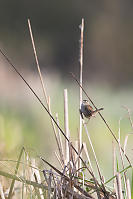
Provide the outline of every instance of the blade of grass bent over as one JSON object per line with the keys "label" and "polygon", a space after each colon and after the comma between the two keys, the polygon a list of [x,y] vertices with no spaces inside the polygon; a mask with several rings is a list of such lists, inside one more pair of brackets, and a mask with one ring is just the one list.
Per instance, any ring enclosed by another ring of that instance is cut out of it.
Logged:
{"label": "blade of grass bent over", "polygon": [[[24,149],[24,147],[23,147],[20,152],[16,166],[15,173],[16,176],[19,168],[20,162]],[[9,199],[11,198],[14,186],[15,182],[15,179],[13,179],[10,187],[8,198]]]}
{"label": "blade of grass bent over", "polygon": [[48,190],[48,187],[44,185],[41,183],[37,183],[33,181],[23,179],[22,177],[17,177],[19,176],[13,175],[11,174],[0,170],[0,176],[4,176],[5,177],[16,181],[23,182],[28,185],[30,185],[34,187],[40,188],[44,190]]}
{"label": "blade of grass bent over", "polygon": [[[130,168],[132,168],[130,164],[129,166],[124,169],[123,170],[119,172],[121,174],[126,171]],[[110,182],[115,178],[116,178],[116,175],[115,175],[112,177],[103,184],[106,184]],[[132,197],[132,199],[133,199],[133,198]]]}

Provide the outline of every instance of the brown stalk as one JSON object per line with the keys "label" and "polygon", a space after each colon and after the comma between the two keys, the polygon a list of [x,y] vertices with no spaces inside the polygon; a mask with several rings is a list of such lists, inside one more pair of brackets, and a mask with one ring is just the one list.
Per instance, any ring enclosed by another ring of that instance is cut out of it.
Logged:
{"label": "brown stalk", "polygon": [[0,193],[1,199],[5,199],[5,195],[3,189],[1,182],[0,183]]}
{"label": "brown stalk", "polygon": [[[69,123],[68,118],[68,98],[67,89],[64,89],[64,124],[65,134],[68,139],[70,139]],[[65,165],[66,163],[66,166],[69,161],[69,142],[68,144],[67,140],[65,140]]]}
{"label": "brown stalk", "polygon": [[[40,68],[40,67],[39,63],[36,49],[33,35],[30,21],[28,18],[28,25],[31,39],[33,50],[35,58],[37,68],[41,84],[44,97],[46,101],[47,107],[50,113],[52,114],[50,104],[50,97],[47,96],[46,90],[44,84],[44,82]],[[60,148],[59,141],[58,139],[56,130],[55,125],[52,119],[51,118],[51,122],[52,126],[56,141],[57,145],[60,155],[61,159],[62,157],[61,150]]]}
{"label": "brown stalk", "polygon": [[127,110],[128,114],[128,118],[130,122],[131,127],[133,130],[133,122],[131,117],[131,113],[130,109],[126,106],[123,106],[123,108],[125,108]]}
{"label": "brown stalk", "polygon": [[127,185],[127,199],[131,199],[131,193],[130,182],[128,178],[126,183]]}
{"label": "brown stalk", "polygon": [[88,151],[86,144],[87,143],[83,143],[83,148],[84,150],[89,163],[89,165],[91,169],[91,170],[93,173],[94,176],[94,172],[91,162]]}
{"label": "brown stalk", "polygon": [[[82,17],[82,22],[80,26],[81,32],[80,47],[80,85],[82,85],[83,79],[83,41],[84,25],[84,20]],[[82,144],[82,119],[80,115],[79,114],[80,119],[79,117],[79,149],[81,148]],[[80,101],[79,107],[81,107],[82,101],[82,89],[83,88],[79,87],[79,103]],[[79,169],[81,166],[81,160],[79,160]]]}
{"label": "brown stalk", "polygon": [[[116,174],[116,149],[114,141],[112,143],[113,149],[112,153],[113,151],[113,176],[117,175]],[[116,178],[113,179],[113,185],[115,191],[116,185]]]}
{"label": "brown stalk", "polygon": [[97,159],[95,151],[90,137],[87,127],[84,121],[83,123],[87,136],[92,150],[96,164],[96,165],[98,172],[101,182],[102,184],[103,182],[102,181],[102,177],[99,164]]}
{"label": "brown stalk", "polygon": [[[119,144],[118,145],[121,159],[122,165],[123,170],[125,168],[124,164],[123,155],[121,148],[120,135],[121,134],[120,123],[121,119],[119,120],[119,124],[118,137],[118,142]],[[124,184],[126,192],[126,196],[127,194],[127,188],[126,185],[127,187],[126,181],[127,183],[126,170],[124,173]],[[125,150],[124,149],[124,151],[125,151]],[[125,155],[125,152],[124,153]]]}
{"label": "brown stalk", "polygon": [[[62,139],[60,130],[57,128],[58,130],[58,138],[61,151],[61,153],[62,159],[61,157],[62,161],[62,162],[64,166],[64,161],[65,163],[64,158],[64,152]],[[59,122],[58,113],[56,113],[56,121],[59,126]]]}
{"label": "brown stalk", "polygon": [[123,199],[122,188],[121,180],[121,176],[120,173],[117,173],[116,175],[116,179],[117,191],[117,195],[118,199]]}
{"label": "brown stalk", "polygon": [[[80,26],[81,31],[81,35],[80,39],[81,37],[80,44],[80,85],[82,86],[83,78],[83,41],[84,37],[83,39],[84,33],[84,18],[82,18],[82,22]],[[79,134],[79,150],[80,150],[82,143],[82,120],[81,116],[79,116],[80,118]],[[80,106],[81,108],[82,100],[82,91],[83,93],[82,87],[80,87],[79,88],[80,94],[79,99],[80,97]],[[79,168],[81,168],[81,161],[79,158]],[[99,193],[97,193],[97,195],[99,199],[101,198]],[[82,153],[81,156],[82,158]]]}

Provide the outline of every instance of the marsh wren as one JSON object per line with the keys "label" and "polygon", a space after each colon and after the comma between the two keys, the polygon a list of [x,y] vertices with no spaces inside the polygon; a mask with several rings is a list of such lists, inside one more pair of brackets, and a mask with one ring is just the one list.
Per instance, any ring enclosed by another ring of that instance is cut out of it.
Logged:
{"label": "marsh wren", "polygon": [[93,116],[98,112],[104,109],[102,108],[94,110],[93,109],[89,104],[88,100],[83,100],[82,104],[81,105],[81,109],[79,110],[80,112],[80,114],[83,120],[84,119],[83,115],[84,116],[89,119]]}

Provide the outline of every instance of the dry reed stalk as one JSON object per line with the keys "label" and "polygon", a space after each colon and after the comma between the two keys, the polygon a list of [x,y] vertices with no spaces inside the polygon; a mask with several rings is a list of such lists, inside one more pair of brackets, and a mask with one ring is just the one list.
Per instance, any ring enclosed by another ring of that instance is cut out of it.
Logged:
{"label": "dry reed stalk", "polygon": [[131,127],[133,130],[133,122],[131,116],[131,111],[127,106],[123,106],[123,108],[125,108],[127,110],[128,114],[128,118],[130,122]]}
{"label": "dry reed stalk", "polygon": [[[69,123],[68,118],[68,98],[67,89],[64,89],[64,124],[65,134],[68,139],[70,139]],[[69,149],[70,145],[69,147],[69,141],[68,143],[65,139],[65,163],[67,166],[67,162],[68,163],[70,159],[69,158]]]}
{"label": "dry reed stalk", "polygon": [[[80,46],[80,85],[82,85],[83,77],[82,78],[83,74],[83,40],[84,26],[84,20],[82,17],[82,22],[80,26],[81,31]],[[79,118],[80,116],[79,121],[80,122],[79,129],[79,149],[81,149],[82,143],[82,119],[80,115]],[[79,105],[81,108],[82,100],[82,89],[80,86],[79,91],[80,94],[79,95]],[[81,166],[81,160],[79,160],[79,169]]]}
{"label": "dry reed stalk", "polygon": [[[42,74],[41,72],[39,63],[37,54],[34,40],[30,21],[28,18],[28,24],[31,40],[33,49],[36,63],[37,68],[39,75],[40,81],[41,83],[44,96],[44,97],[46,101],[47,106],[50,113],[51,114],[52,114],[50,106],[50,101],[47,95],[46,90],[45,88],[43,79]],[[53,130],[57,144],[57,146],[61,157],[60,147],[59,144],[57,137],[57,135],[55,125],[52,119],[50,118],[53,129]]]}
{"label": "dry reed stalk", "polygon": [[126,183],[127,185],[127,199],[131,199],[131,193],[130,182],[128,178]]}
{"label": "dry reed stalk", "polygon": [[91,147],[93,154],[96,164],[96,165],[98,172],[101,182],[102,182],[102,177],[99,164],[97,159],[95,151],[90,137],[87,127],[84,121],[83,122],[83,123],[85,130],[86,133]]}
{"label": "dry reed stalk", "polygon": [[[96,165],[100,179],[102,186],[103,189],[106,195],[106,191],[103,183],[103,178],[101,174],[100,168],[96,155],[92,142],[90,136],[86,125],[84,121],[83,122],[83,123],[87,136],[92,150],[96,164]],[[97,195],[99,199],[101,198],[98,188],[97,190]],[[94,177],[92,178],[94,178],[95,186],[97,186],[96,178]],[[94,176],[94,174],[92,175]]]}
{"label": "dry reed stalk", "polygon": [[[114,141],[112,142],[113,150],[113,176],[117,175],[116,174],[116,149]],[[114,177],[113,182],[114,191],[116,188],[116,180]]]}
{"label": "dry reed stalk", "polygon": [[70,178],[69,185],[73,191],[72,183],[72,179],[74,175],[75,177],[75,171],[76,171],[74,163],[74,160],[73,151],[70,143],[69,146],[69,160],[68,164],[69,174]]}
{"label": "dry reed stalk", "polygon": [[[64,152],[62,139],[60,130],[58,127],[58,138],[60,146],[62,159],[61,159],[64,166]],[[56,113],[56,120],[58,125],[60,125],[58,115],[58,113]]]}
{"label": "dry reed stalk", "polygon": [[[42,158],[40,157],[44,162],[52,168],[52,170],[54,170],[58,175],[59,177],[59,174],[61,179],[60,183],[63,184],[61,183],[65,182],[65,190],[67,191],[67,187],[68,187],[70,186],[66,186],[67,183],[69,185],[70,182],[72,182],[72,185],[73,187],[71,188],[75,187],[74,191],[75,190],[76,190],[83,194],[85,196],[92,197],[93,199],[93,196],[91,195],[83,189],[82,188],[80,185],[82,185],[83,182],[75,181],[74,180],[72,181],[72,176],[69,176],[65,175],[65,167],[63,172],[60,171],[48,162]],[[97,186],[96,187],[94,181],[93,183],[88,181],[84,180],[84,185],[92,190],[97,191],[99,190],[100,198],[103,198],[105,196],[105,198],[112,199],[116,199],[116,197],[112,196],[112,193],[106,192],[106,197],[105,194],[105,193],[101,186],[100,185],[98,189]],[[72,173],[73,175],[73,172]]]}
{"label": "dry reed stalk", "polygon": [[33,50],[35,58],[36,64],[38,71],[41,82],[42,87],[44,96],[45,96],[46,103],[48,104],[48,99],[46,91],[44,84],[44,83],[41,72],[39,63],[36,50],[35,44],[32,31],[30,20],[28,18],[28,25],[31,39]]}
{"label": "dry reed stalk", "polygon": [[[130,109],[126,106],[122,106],[127,110],[128,114],[128,118],[132,129],[133,129],[133,122],[131,117],[131,113]],[[133,132],[132,132],[128,133],[129,134],[125,137],[124,146],[124,154],[126,154],[126,147],[129,135],[133,135]]]}
{"label": "dry reed stalk", "polygon": [[[26,172],[25,171],[25,176],[24,180],[25,179],[27,178],[28,179],[30,179],[30,181],[34,181],[34,177],[33,168],[27,166],[27,169],[25,166]],[[28,194],[28,190],[31,195],[32,195],[33,189],[34,191],[34,187],[30,186],[26,186],[28,185],[25,183],[24,184],[23,182],[24,186],[23,194],[26,195]],[[25,151],[27,165],[30,163],[32,166],[32,161],[34,161],[32,158],[31,160],[29,154]]]}
{"label": "dry reed stalk", "polygon": [[[40,184],[41,182],[41,178],[39,170],[32,168],[32,171],[36,179],[36,182]],[[43,193],[42,189],[39,189],[39,191],[40,199],[44,199]],[[32,165],[33,167],[37,167],[36,164],[36,163],[35,159],[32,159]]]}
{"label": "dry reed stalk", "polygon": [[[59,138],[58,138],[56,130],[55,125],[52,119],[50,119],[53,127],[55,138],[57,145],[60,156],[60,158],[62,162],[63,163],[64,163],[63,158],[61,146],[59,140]],[[48,109],[51,114],[51,108],[50,97],[48,97]]]}
{"label": "dry reed stalk", "polygon": [[1,181],[0,184],[0,193],[1,199],[5,199],[5,194],[4,196],[3,188],[1,184]]}
{"label": "dry reed stalk", "polygon": [[[42,160],[44,162],[48,165],[55,171],[65,180],[68,182],[70,182],[70,178],[56,168],[43,158],[41,157],[40,157]],[[83,196],[89,196],[87,197],[93,198],[90,194],[81,188],[78,184],[73,181],[73,186],[79,191],[81,191],[79,192],[85,195]]]}
{"label": "dry reed stalk", "polygon": [[117,190],[116,188],[117,198],[119,199],[123,199],[122,188],[121,177],[120,173],[117,173],[116,176],[116,180]]}
{"label": "dry reed stalk", "polygon": [[124,151],[124,155],[126,153],[126,149],[128,138],[130,135],[133,135],[132,131],[131,133],[128,133],[128,135],[126,135],[124,142],[124,148],[123,146]]}
{"label": "dry reed stalk", "polygon": [[62,169],[64,168],[64,166],[61,161],[59,156],[55,151],[54,153]]}
{"label": "dry reed stalk", "polygon": [[[75,160],[75,164],[76,166],[79,160],[79,155],[80,157],[83,149],[83,143],[80,150],[79,149],[79,154],[77,156]],[[78,140],[77,143],[78,145]],[[78,168],[79,169],[82,167]]]}
{"label": "dry reed stalk", "polygon": [[[43,199],[44,199],[43,194],[42,196],[43,192],[42,193],[41,195],[40,193],[40,189],[39,189],[35,187],[34,188],[35,194],[38,199],[42,199],[43,196]],[[34,176],[35,182],[38,183],[37,177],[35,173],[33,174]]]}
{"label": "dry reed stalk", "polygon": [[87,148],[86,143],[84,141],[83,146],[84,150],[89,163],[90,168],[93,173],[94,176],[94,172],[91,162]]}
{"label": "dry reed stalk", "polygon": [[[80,169],[78,167],[79,158],[78,155],[74,153],[75,164],[76,170]],[[79,150],[79,141],[77,139],[75,142],[75,147],[78,152]],[[78,160],[77,162],[75,161]]]}
{"label": "dry reed stalk", "polygon": [[[122,149],[120,141],[121,139],[121,134],[120,123],[121,119],[119,120],[119,124],[118,137],[118,145],[121,159],[122,165],[123,170],[125,168],[124,164],[123,155],[125,153],[122,153],[121,147]],[[127,195],[127,188],[126,185],[127,187],[126,181],[127,183],[126,170],[124,173],[124,184],[126,192],[126,197]]]}

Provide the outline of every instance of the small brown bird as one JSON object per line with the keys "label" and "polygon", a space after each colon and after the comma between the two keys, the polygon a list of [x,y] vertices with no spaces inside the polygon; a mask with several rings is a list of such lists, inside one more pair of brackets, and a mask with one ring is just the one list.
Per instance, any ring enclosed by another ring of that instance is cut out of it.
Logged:
{"label": "small brown bird", "polygon": [[83,120],[84,119],[83,115],[84,116],[89,119],[93,116],[98,112],[104,109],[102,108],[94,110],[93,109],[89,104],[88,100],[83,100],[82,104],[81,105],[81,109],[79,110],[80,112],[80,114]]}

